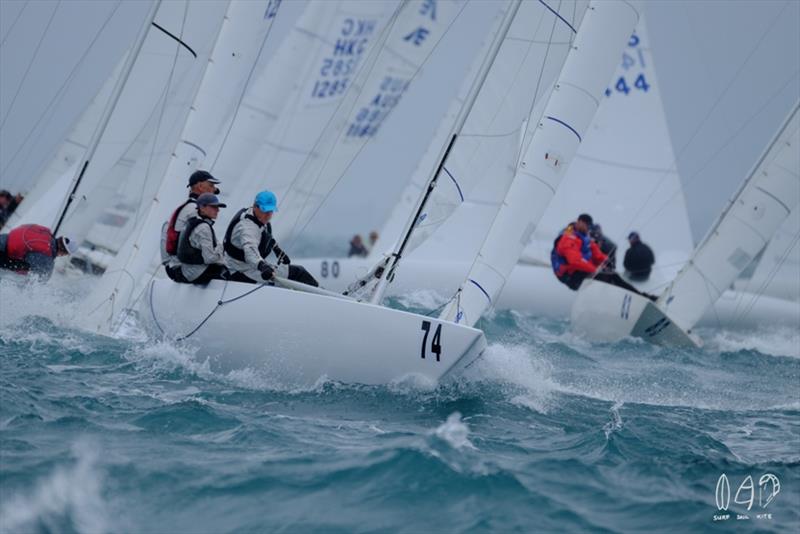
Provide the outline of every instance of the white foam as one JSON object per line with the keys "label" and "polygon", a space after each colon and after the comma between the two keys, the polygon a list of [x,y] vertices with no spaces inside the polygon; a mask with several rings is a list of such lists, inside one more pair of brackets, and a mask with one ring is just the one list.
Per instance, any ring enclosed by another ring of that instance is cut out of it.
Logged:
{"label": "white foam", "polygon": [[10,496],[4,495],[4,502],[0,510],[0,523],[4,532],[23,532],[36,530],[39,523],[46,525],[46,530],[58,532],[66,530],[63,525],[65,516],[78,532],[93,533],[107,532],[111,530],[108,519],[107,507],[102,497],[103,474],[96,464],[97,460],[96,446],[86,442],[78,442],[73,447],[73,454],[76,460],[74,465],[67,467],[59,466],[48,476],[38,481],[35,488],[29,493]]}
{"label": "white foam", "polygon": [[477,365],[473,366],[467,377],[472,378],[476,373],[478,381],[486,379],[500,382],[511,387],[509,393],[511,402],[534,410],[541,413],[546,413],[549,409],[552,397],[552,393],[558,389],[557,384],[551,380],[552,370],[550,363],[543,358],[532,353],[530,347],[516,346],[510,346],[497,343],[490,345]]}
{"label": "white foam", "polygon": [[434,430],[433,434],[447,443],[455,449],[469,448],[470,449],[476,449],[472,443],[468,440],[469,432],[469,428],[461,419],[461,413],[455,412],[449,416],[445,422]]}
{"label": "white foam", "polygon": [[605,435],[607,441],[613,433],[621,429],[623,425],[621,416],[619,412],[623,405],[623,403],[619,401],[616,401],[611,408],[612,420],[606,423],[603,428]]}
{"label": "white foam", "polygon": [[397,302],[401,305],[407,308],[414,308],[435,309],[441,306],[447,302],[448,298],[434,290],[424,289],[412,291],[396,297]]}
{"label": "white foam", "polygon": [[5,277],[0,277],[0,330],[11,326],[18,325],[25,319],[32,316],[37,316],[46,318],[58,326],[67,327],[74,327],[79,316],[78,309],[78,304],[83,294],[82,284],[76,284],[60,277],[54,275],[48,283],[37,282],[35,278],[25,279],[25,283],[19,283]]}
{"label": "white foam", "polygon": [[707,340],[705,349],[720,352],[735,352],[743,350],[753,350],[766,355],[800,358],[800,331],[796,327],[774,326],[772,327],[764,327],[751,331],[715,330],[710,336],[704,336]]}

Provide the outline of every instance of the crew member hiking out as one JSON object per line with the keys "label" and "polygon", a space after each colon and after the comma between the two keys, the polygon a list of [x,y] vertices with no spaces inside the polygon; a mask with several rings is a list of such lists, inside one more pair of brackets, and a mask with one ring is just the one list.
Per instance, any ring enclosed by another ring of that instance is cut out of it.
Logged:
{"label": "crew member hiking out", "polygon": [[40,225],[30,224],[20,226],[12,230],[7,234],[0,234],[0,268],[17,272],[19,274],[26,275],[30,274],[38,276],[45,280],[49,279],[52,274],[56,257],[70,254],[77,249],[77,243],[65,236],[54,237],[50,229]]}
{"label": "crew member hiking out", "polygon": [[170,218],[162,227],[161,245],[161,257],[166,273],[170,279],[179,282],[187,282],[181,273],[181,263],[177,256],[177,251],[181,233],[184,229],[188,220],[196,215],[196,200],[201,194],[210,193],[217,195],[221,192],[215,185],[221,183],[208,172],[203,170],[198,170],[191,174],[188,182],[189,192],[189,198],[174,210]]}
{"label": "crew member hiking out", "polygon": [[[316,287],[318,283],[310,273],[302,266],[292,265],[289,257],[278,245],[273,237],[270,221],[277,210],[277,198],[271,191],[262,191],[256,195],[253,206],[241,209],[233,218],[227,229],[224,241],[225,263],[229,271],[228,280],[252,283],[272,280],[275,275]],[[266,260],[271,253],[275,253],[276,261],[273,265]]]}
{"label": "crew member hiking out", "polygon": [[217,196],[211,193],[203,193],[196,200],[197,214],[188,220],[184,229],[180,234],[177,250],[177,256],[180,262],[180,274],[187,283],[204,285],[213,279],[225,279],[226,270],[224,264],[224,259],[222,243],[218,241],[213,228],[214,223],[218,216],[220,208],[225,208],[226,204],[220,202]]}
{"label": "crew member hiking out", "polygon": [[575,222],[569,224],[559,235],[554,242],[554,246],[551,252],[551,262],[554,273],[561,282],[573,290],[578,290],[584,279],[591,278],[620,287],[655,301],[657,297],[639,291],[633,286],[625,282],[616,272],[602,272],[601,267],[607,258],[589,235],[589,228],[593,225],[592,217],[587,214],[581,214]]}

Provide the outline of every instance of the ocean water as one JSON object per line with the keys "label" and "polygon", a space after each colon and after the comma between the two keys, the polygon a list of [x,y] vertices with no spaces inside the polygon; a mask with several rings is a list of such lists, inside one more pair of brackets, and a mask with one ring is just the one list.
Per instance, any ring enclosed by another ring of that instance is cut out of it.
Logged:
{"label": "ocean water", "polygon": [[[301,389],[267,380],[256,368],[218,375],[184,347],[150,340],[134,327],[116,339],[91,335],[72,326],[72,293],[51,287],[17,289],[0,284],[0,522],[1,532],[534,532],[666,532],[709,531],[800,532],[800,334],[795,328],[750,331],[699,330],[707,345],[701,350],[670,350],[630,339],[616,344],[592,344],[571,333],[566,323],[503,311],[481,322],[491,345],[482,360],[457,380],[426,391],[403,385],[371,387],[320,380],[313,388]],[[429,294],[393,301],[394,306],[415,310],[429,309],[437,303]],[[730,489],[727,511],[718,509],[719,492]]]}

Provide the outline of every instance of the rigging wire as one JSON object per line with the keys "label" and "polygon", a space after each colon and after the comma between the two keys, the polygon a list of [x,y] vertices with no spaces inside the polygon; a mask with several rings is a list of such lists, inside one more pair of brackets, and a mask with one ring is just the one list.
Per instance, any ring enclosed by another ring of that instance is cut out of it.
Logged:
{"label": "rigging wire", "polygon": [[[534,98],[529,108],[527,118],[532,114],[535,104],[540,101],[536,99],[544,72],[546,68],[549,54],[556,27],[560,18],[559,12],[562,4],[559,2],[559,10],[555,12],[548,6],[544,5],[549,11],[553,12],[553,24],[545,53],[540,65],[537,77],[536,90],[534,94]],[[468,273],[471,273],[481,259],[481,251],[488,240],[490,232],[489,230],[496,219],[499,210],[492,220],[492,224],[489,224],[480,246],[478,249],[479,253],[474,257]],[[508,277],[487,263],[484,263],[485,266],[491,268],[503,282],[501,287],[505,286]],[[462,289],[460,287],[452,297],[449,302],[455,299]],[[527,59],[534,42],[530,42],[526,54]],[[490,300],[489,309],[495,309],[495,303]],[[520,155],[517,151],[517,156],[514,161],[519,163],[520,159]],[[544,114],[546,106],[543,106],[541,114]],[[536,120],[536,124],[540,123],[541,116]],[[532,121],[528,121],[528,127],[529,129]],[[557,74],[554,83],[559,79]],[[542,17],[539,24],[546,18]],[[483,318],[482,314],[479,321]]]}
{"label": "rigging wire", "polygon": [[[530,118],[536,104],[540,102],[539,92],[545,68],[552,44],[553,38],[558,21],[558,17],[554,17],[549,37],[540,69],[537,78],[535,89],[533,93],[534,97],[531,101],[526,117]],[[529,120],[526,126],[526,130],[532,129],[530,124],[538,125],[541,121],[541,117],[545,110],[543,105],[541,113],[535,122]],[[524,143],[522,143],[517,154],[515,161],[519,161],[523,151],[525,150]],[[532,48],[530,43],[525,58],[527,58]],[[559,1],[559,5],[556,12],[560,12],[562,5],[562,1]],[[541,17],[539,21],[539,26],[544,21],[545,17]],[[576,4],[573,1],[573,18]],[[523,136],[523,141],[527,134],[527,130]],[[539,27],[536,33],[532,34],[537,36]],[[571,37],[574,38],[574,31]],[[499,107],[497,112],[499,114]]]}
{"label": "rigging wire", "polygon": [[280,2],[265,34],[247,77],[235,106],[235,110],[233,115],[229,122],[228,126],[219,149],[216,154],[213,163],[209,166],[209,170],[213,170],[226,144],[241,109],[242,104],[246,95],[256,69],[258,65],[266,44],[274,26],[275,20],[280,12]]}
{"label": "rigging wire", "polygon": [[[222,307],[246,297],[266,287],[274,287],[274,284],[266,282],[258,284],[256,287],[242,294],[224,301],[224,296],[229,282],[225,280],[220,298],[214,307],[199,324],[186,334],[175,338],[174,341],[179,342],[184,341],[193,335],[202,328],[209,319]],[[166,335],[165,331],[161,326],[156,316],[155,309],[153,302],[153,285],[148,281],[149,292],[149,304],[152,318],[154,323],[162,335]]]}
{"label": "rigging wire", "polygon": [[37,137],[35,141],[29,144],[28,141],[37,130],[44,119],[50,116],[53,107],[64,98],[68,84],[73,80],[79,68],[84,62],[97,41],[111,20],[121,4],[123,0],[118,1],[89,44],[71,70],[67,77],[56,92],[26,135],[19,147],[0,173],[5,174],[12,164],[22,152],[23,148],[27,145],[28,149],[26,156],[29,155],[33,148],[39,141],[45,129],[40,129]]}
{"label": "rigging wire", "polygon": [[[266,32],[258,53],[249,72],[236,106],[236,110],[230,123],[224,139],[221,144],[214,162],[210,168],[215,164],[224,147],[233,124],[240,108],[253,74],[263,51],[268,38],[273,27],[275,18],[277,18],[277,12]],[[150,280],[144,285],[142,290],[127,309],[129,313],[133,310],[144,295],[148,287],[157,274],[159,269],[157,268],[151,272]],[[155,151],[155,143],[148,159],[147,176],[150,172],[150,167]],[[170,81],[167,86],[170,85],[176,66],[178,51],[173,59],[173,69],[170,74]],[[185,29],[186,15],[188,7],[187,1],[184,14],[184,18],[181,30],[181,38]],[[166,98],[165,99],[161,106],[165,106]],[[159,129],[161,124],[159,119]],[[139,214],[137,209],[137,219]],[[210,318],[210,314],[206,319]],[[120,323],[125,319],[123,318]]]}
{"label": "rigging wire", "polygon": [[173,79],[182,47],[182,41],[188,15],[189,3],[186,1],[178,40],[169,76],[164,88],[164,92],[161,103],[161,111],[158,118],[150,152],[149,153],[143,181],[137,206],[135,217],[134,228],[137,227],[144,203],[145,185],[149,183],[151,176],[152,164],[155,157],[156,149],[163,120],[165,116],[165,111],[168,98],[169,90],[172,87]]}
{"label": "rigging wire", "polygon": [[[750,115],[741,126],[725,139],[723,143],[709,156],[699,169],[686,179],[690,183],[714,161],[718,158],[722,151],[726,148],[748,128],[752,122],[762,115],[764,110],[779,97],[782,92],[800,75],[800,69],[793,72],[791,76],[765,101],[761,107]],[[656,220],[657,216],[667,207],[670,201],[680,194],[683,194],[680,188],[668,198],[666,202],[648,218],[651,221]],[[657,185],[649,197],[644,202],[635,216],[634,220],[658,189],[663,181],[666,177],[666,174]],[[664,171],[671,173],[677,173],[673,166],[672,170]]]}
{"label": "rigging wire", "polygon": [[[159,113],[151,149],[149,153],[143,181],[139,190],[139,201],[137,204],[134,220],[134,228],[137,226],[143,205],[143,199],[146,189],[145,185],[149,182],[151,169],[152,164],[156,150],[156,144],[164,117],[168,93],[173,81],[178,59],[182,46],[182,39],[186,26],[189,3],[185,1],[184,6],[184,11],[178,39],[172,61],[172,65],[166,82],[161,100],[161,112]],[[65,222],[71,220],[79,211],[76,206],[65,220]],[[126,151],[131,149],[136,143],[141,132],[134,138]],[[147,121],[142,128],[143,132],[147,127]],[[86,199],[86,193],[82,195],[84,202]],[[112,168],[119,164],[119,159],[112,167]],[[121,232],[124,227],[124,225],[117,230]],[[102,183],[97,186],[103,188]],[[120,159],[124,159],[124,154]]]}
{"label": "rigging wire", "polygon": [[791,252],[800,240],[800,230],[794,236],[788,247],[781,256],[779,261],[774,265],[757,291],[750,301],[745,307],[741,314],[737,314],[737,319],[742,319],[748,315],[752,310],[759,298],[764,295],[768,287],[777,275],[780,269],[787,260]]}
{"label": "rigging wire", "polygon": [[[677,173],[677,162],[693,144],[695,138],[723,100],[736,81],[743,72],[745,67],[760,48],[765,39],[771,34],[774,27],[781,19],[784,11],[791,2],[786,2],[777,15],[773,18],[733,75],[724,85],[723,91],[714,99],[714,103],[702,119],[698,121],[697,126],[685,143],[674,156],[672,164],[669,169],[665,170],[663,176],[659,179],[651,192],[631,218],[626,230],[631,230],[634,219],[636,220],[670,174]],[[734,136],[729,137],[727,141],[707,160],[705,165],[689,178],[694,178],[709,164],[715,159],[718,155],[744,128],[749,122],[738,129]],[[681,187],[663,203],[653,216],[647,218],[648,222],[655,220],[656,215],[668,206],[672,199],[683,192],[683,187]],[[777,93],[766,102],[771,102],[777,95]],[[793,77],[784,85],[790,82]],[[767,106],[765,104],[761,109]],[[687,181],[690,185],[692,182]],[[755,114],[751,119],[755,118]]]}
{"label": "rigging wire", "polygon": [[[370,137],[358,148],[344,168],[342,172],[331,185],[323,200],[317,206],[306,218],[305,222],[298,230],[297,225],[300,224],[299,218],[292,224],[292,241],[304,232],[310,223],[322,208],[330,193],[340,183],[360,154],[374,138]],[[418,75],[423,66],[427,63],[433,53],[445,37],[450,31],[456,20],[461,17],[466,7],[466,2],[460,6],[459,10],[444,30],[438,42],[431,49],[423,59],[420,64],[412,74],[408,81],[409,85]],[[386,28],[387,33],[393,27],[399,14],[399,8],[394,15],[394,19],[390,25]],[[314,182],[314,186],[318,182],[326,165],[323,164]],[[302,210],[297,215],[304,212],[310,197],[307,197]],[[336,115],[335,112],[327,123],[330,124]],[[350,111],[354,108],[358,99],[353,100],[353,107]],[[326,157],[326,164],[330,156],[330,151]],[[296,182],[299,173],[292,182]],[[320,143],[318,138],[315,148]],[[394,108],[388,113],[390,114],[397,108]],[[386,117],[382,120],[386,121]],[[327,124],[323,132],[328,126]],[[310,153],[313,154],[314,150]]]}
{"label": "rigging wire", "polygon": [[61,0],[58,1],[49,19],[39,40],[32,57],[28,63],[27,67],[18,87],[12,99],[5,116],[0,123],[0,129],[2,129],[14,109],[14,105],[19,94],[26,81],[29,74],[34,64],[40,48],[45,40],[49,29],[61,4]]}
{"label": "rigging wire", "polygon": [[6,41],[13,31],[14,28],[24,12],[28,5],[31,0],[26,0],[17,15],[17,16],[10,26],[6,34],[0,43],[0,48],[5,45]]}
{"label": "rigging wire", "polygon": [[[323,140],[323,135],[333,123],[348,96],[353,94],[355,84],[352,84],[338,102],[323,128],[320,129],[320,133],[294,177],[288,186],[286,196],[290,195],[293,190],[296,192],[301,189],[296,185],[304,170],[310,163],[312,157],[318,150]],[[401,2],[393,12],[387,23],[376,40],[377,43],[385,42],[389,34],[396,23],[400,13],[407,3]],[[297,236],[302,233],[316,212],[307,217],[307,223],[298,229],[300,222],[300,217],[308,203],[308,196],[295,220],[291,224],[289,243],[293,243]],[[372,47],[364,60],[359,62],[361,67],[354,75],[355,80],[366,71],[367,75],[371,70],[366,70],[368,61],[374,56],[373,67],[381,51],[377,44]],[[331,148],[312,185],[306,190],[311,191],[319,180],[330,156]],[[362,86],[353,101],[352,106],[348,111],[349,118],[364,89]],[[344,176],[349,168],[349,163],[343,172],[330,188],[329,192],[334,188]],[[353,162],[371,139],[367,139],[353,157]]]}

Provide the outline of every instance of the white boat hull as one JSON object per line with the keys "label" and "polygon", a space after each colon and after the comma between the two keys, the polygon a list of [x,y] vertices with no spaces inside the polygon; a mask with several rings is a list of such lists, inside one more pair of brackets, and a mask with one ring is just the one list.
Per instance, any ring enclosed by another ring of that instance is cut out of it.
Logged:
{"label": "white boat hull", "polygon": [[653,302],[646,298],[622,288],[601,282],[592,281],[583,283],[574,302],[571,314],[571,322],[574,329],[593,341],[614,342],[629,336],[639,337],[655,344],[677,346],[696,347],[700,345],[699,340],[679,327]]}
{"label": "white boat hull", "polygon": [[[517,264],[513,270],[503,290],[494,305],[497,310],[512,310],[559,319],[569,319],[577,293],[570,290],[556,279],[549,266],[541,266]],[[800,302],[737,291],[727,290],[700,321],[697,326],[753,328],[766,324],[795,325],[800,324]],[[412,257],[403,259],[393,283],[389,285],[387,296],[407,295],[419,290],[435,291],[445,298],[450,297],[457,289],[458,280],[463,280],[470,268],[470,263],[463,261],[435,261],[417,260]],[[327,288],[336,291],[344,291],[349,284],[366,273],[373,264],[364,258],[311,258],[297,259],[297,263],[305,267]],[[669,280],[658,280],[654,274],[646,285],[634,284],[643,291],[658,293]]]}
{"label": "white boat hull", "polygon": [[294,385],[311,385],[323,378],[351,383],[378,384],[409,380],[420,384],[433,384],[474,361],[486,347],[485,337],[480,330],[398,310],[347,300],[275,287],[216,281],[205,287],[155,280],[150,285],[144,311],[146,319],[167,338],[182,340],[197,350],[197,356],[210,359],[211,368],[223,371],[246,368],[262,370],[279,382]]}

